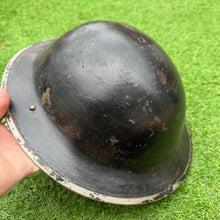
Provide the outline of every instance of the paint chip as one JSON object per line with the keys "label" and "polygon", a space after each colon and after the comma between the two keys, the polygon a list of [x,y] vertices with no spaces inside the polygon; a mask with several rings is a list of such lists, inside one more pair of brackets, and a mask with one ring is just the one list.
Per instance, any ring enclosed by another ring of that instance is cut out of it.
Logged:
{"label": "paint chip", "polygon": [[47,88],[45,92],[44,91],[41,98],[41,102],[44,106],[46,104],[51,105],[50,95],[51,89],[49,88]]}
{"label": "paint chip", "polygon": [[167,78],[164,72],[159,70],[158,69],[157,73],[160,78],[160,82],[164,85],[167,84]]}
{"label": "paint chip", "polygon": [[135,121],[132,119],[127,120],[133,124],[135,124]]}
{"label": "paint chip", "polygon": [[119,142],[119,141],[115,136],[111,136],[110,140],[112,144],[113,145]]}
{"label": "paint chip", "polygon": [[160,123],[161,121],[161,119],[157,116],[155,116],[154,119],[155,122]]}
{"label": "paint chip", "polygon": [[145,106],[149,106],[149,100],[147,100],[146,99]]}
{"label": "paint chip", "polygon": [[146,113],[146,106],[142,106],[142,111]]}

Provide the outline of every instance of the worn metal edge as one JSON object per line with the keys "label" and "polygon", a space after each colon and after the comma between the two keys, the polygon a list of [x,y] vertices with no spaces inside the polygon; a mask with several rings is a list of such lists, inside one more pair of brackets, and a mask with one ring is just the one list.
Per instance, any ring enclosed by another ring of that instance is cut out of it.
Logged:
{"label": "worn metal edge", "polygon": [[[25,146],[25,140],[19,132],[15,124],[11,115],[9,109],[6,115],[7,128],[9,128],[16,140],[24,151],[38,167],[58,183],[74,192],[86,197],[99,201],[109,203],[121,205],[131,205],[144,204],[154,202],[159,200],[167,196],[178,188],[186,175],[190,165],[192,156],[192,145],[188,127],[185,122],[185,127],[187,131],[189,140],[189,150],[188,161],[184,171],[180,177],[173,185],[169,185],[167,189],[161,192],[148,196],[133,198],[126,198],[114,197],[102,194],[97,193],[84,188],[69,181],[66,177],[62,176],[57,172],[51,168],[47,166],[41,164],[41,159]],[[11,68],[16,59],[24,52],[34,46],[32,45],[21,50],[12,57],[7,66],[3,74],[1,86],[7,90],[7,83]]]}

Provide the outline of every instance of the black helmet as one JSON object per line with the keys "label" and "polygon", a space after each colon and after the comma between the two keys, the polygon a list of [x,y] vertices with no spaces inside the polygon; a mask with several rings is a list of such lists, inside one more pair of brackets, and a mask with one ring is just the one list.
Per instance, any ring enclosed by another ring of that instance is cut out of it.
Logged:
{"label": "black helmet", "polygon": [[96,21],[85,24],[73,29],[56,40],[47,40],[24,49],[14,56],[6,68],[2,82],[11,97],[11,103],[7,118],[8,124],[17,141],[34,162],[46,173],[61,184],[80,194],[96,200],[119,204],[136,204],[152,202],[162,198],[177,188],[185,176],[191,160],[191,142],[188,129],[184,123],[185,115],[185,97],[182,82],[172,62],[161,48],[150,38],[133,28],[124,24],[102,21]]}

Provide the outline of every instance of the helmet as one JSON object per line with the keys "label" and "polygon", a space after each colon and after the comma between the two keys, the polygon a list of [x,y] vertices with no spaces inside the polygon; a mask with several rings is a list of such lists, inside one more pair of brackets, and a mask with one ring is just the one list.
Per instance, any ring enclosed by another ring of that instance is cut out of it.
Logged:
{"label": "helmet", "polygon": [[8,91],[11,98],[11,103],[7,118],[9,126],[16,139],[28,155],[41,169],[58,182],[70,189],[80,194],[96,200],[119,204],[133,204],[148,203],[162,198],[176,189],[180,184],[188,170],[191,159],[191,142],[187,126],[184,122],[185,116],[185,98],[183,86],[177,70],[167,55],[152,39],[135,29],[124,24],[105,21],[95,21],[78,26],[57,39],[44,41],[24,49],[14,56],[6,68],[2,84]]}

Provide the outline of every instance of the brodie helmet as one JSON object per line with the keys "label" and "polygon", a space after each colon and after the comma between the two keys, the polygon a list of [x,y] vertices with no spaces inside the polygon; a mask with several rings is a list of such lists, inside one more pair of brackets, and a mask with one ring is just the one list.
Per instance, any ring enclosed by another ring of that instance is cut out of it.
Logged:
{"label": "brodie helmet", "polygon": [[135,29],[124,24],[104,21],[95,21],[78,26],[57,39],[44,41],[25,48],[16,54],[9,63],[4,73],[2,84],[7,90],[11,99],[11,104],[6,118],[11,131],[20,145],[29,156],[42,170],[59,183],[71,190],[87,197],[101,201],[118,204],[133,204],[148,203],[162,198],[176,189],[184,178],[188,170],[191,159],[191,142],[187,126],[184,122],[185,116],[185,97],[182,82],[175,67],[167,55],[152,39]]}

